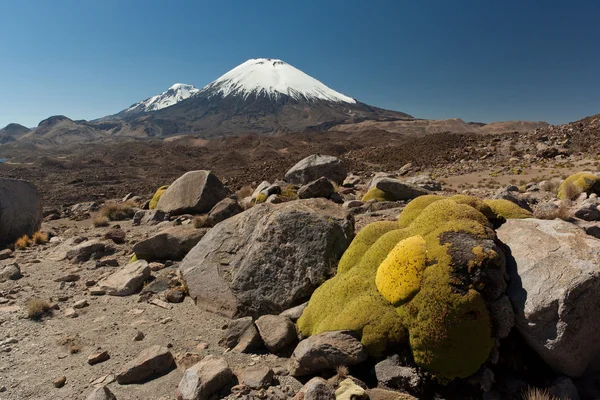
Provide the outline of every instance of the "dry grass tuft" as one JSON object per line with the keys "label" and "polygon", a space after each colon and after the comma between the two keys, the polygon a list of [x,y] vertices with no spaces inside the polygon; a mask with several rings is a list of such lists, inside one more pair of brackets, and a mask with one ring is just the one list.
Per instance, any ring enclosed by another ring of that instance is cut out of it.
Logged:
{"label": "dry grass tuft", "polygon": [[236,190],[235,196],[238,201],[250,196],[253,194],[254,190],[251,185],[245,185],[237,191]]}
{"label": "dry grass tuft", "polygon": [[576,185],[571,182],[566,182],[564,185],[563,189],[564,199],[567,199],[572,200],[578,197],[581,192],[582,191],[578,189]]}
{"label": "dry grass tuft", "polygon": [[524,393],[523,398],[525,400],[560,400],[560,399],[554,396],[550,395],[550,394],[547,389],[545,389],[531,388],[531,387]]}
{"label": "dry grass tuft", "polygon": [[329,379],[329,383],[335,387],[336,387],[349,376],[349,370],[347,366],[343,365],[340,365],[336,367],[336,373],[334,376]]}
{"label": "dry grass tuft", "polygon": [[94,227],[105,227],[109,226],[109,218],[105,216],[98,216],[94,218],[92,222]]}
{"label": "dry grass tuft", "polygon": [[40,231],[38,231],[33,234],[32,239],[33,243],[40,245],[40,244],[44,244],[48,242],[48,234],[44,233]]}
{"label": "dry grass tuft", "polygon": [[207,215],[202,215],[194,218],[193,223],[193,224],[196,229],[212,227],[213,226],[213,222],[209,216]]}
{"label": "dry grass tuft", "polygon": [[39,320],[45,315],[51,313],[51,308],[49,302],[40,298],[34,297],[29,299],[26,303],[27,311],[28,318],[34,320]]}
{"label": "dry grass tuft", "polygon": [[107,201],[104,206],[100,211],[100,216],[106,217],[111,221],[119,221],[126,220],[132,218],[135,213],[134,208],[135,204],[131,202],[119,203],[112,201]]}
{"label": "dry grass tuft", "polygon": [[15,249],[23,250],[30,246],[31,246],[32,242],[30,238],[26,235],[23,235],[21,238],[17,239],[17,240],[14,245]]}

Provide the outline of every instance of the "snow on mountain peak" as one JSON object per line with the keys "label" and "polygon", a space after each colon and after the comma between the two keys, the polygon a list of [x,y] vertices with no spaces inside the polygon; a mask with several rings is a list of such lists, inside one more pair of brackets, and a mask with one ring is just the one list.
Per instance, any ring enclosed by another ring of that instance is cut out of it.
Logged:
{"label": "snow on mountain peak", "polygon": [[199,89],[192,85],[179,83],[176,83],[170,87],[167,91],[137,103],[125,110],[126,113],[137,112],[146,112],[159,110],[171,106],[188,98],[199,92]]}
{"label": "snow on mountain peak", "polygon": [[248,60],[225,74],[201,90],[217,93],[225,97],[231,94],[240,94],[245,98],[251,95],[264,95],[277,98],[283,94],[298,100],[322,100],[355,104],[356,100],[333,90],[321,82],[315,79],[282,60],[266,58]]}

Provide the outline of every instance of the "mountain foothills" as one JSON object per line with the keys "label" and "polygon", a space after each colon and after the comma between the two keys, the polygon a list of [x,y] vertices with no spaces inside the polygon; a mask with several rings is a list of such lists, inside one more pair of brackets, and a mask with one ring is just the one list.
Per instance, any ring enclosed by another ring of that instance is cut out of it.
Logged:
{"label": "mountain foothills", "polygon": [[3,131],[16,132],[12,124],[0,131],[0,143],[12,142],[18,140],[41,145],[58,145],[129,138],[160,138],[178,135],[191,135],[203,138],[247,134],[274,135],[294,132],[335,130],[354,131],[384,130],[409,135],[448,131],[469,133],[524,131],[541,127],[545,123],[515,122],[505,122],[492,125],[466,123],[459,119],[436,121],[420,120],[402,112],[386,110],[365,104],[330,88],[323,83],[281,60],[262,58],[248,60],[199,90],[192,85],[177,83],[164,92],[139,102],[115,114],[91,121],[74,121],[62,116],[51,117],[41,122],[38,127],[29,132],[8,133]]}

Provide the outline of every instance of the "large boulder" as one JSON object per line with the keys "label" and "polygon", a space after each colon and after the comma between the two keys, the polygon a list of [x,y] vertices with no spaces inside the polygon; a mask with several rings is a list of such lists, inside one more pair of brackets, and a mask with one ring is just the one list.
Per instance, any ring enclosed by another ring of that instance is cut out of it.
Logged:
{"label": "large boulder", "polygon": [[142,289],[144,282],[150,278],[151,270],[148,264],[145,260],[138,260],[138,261],[128,264],[120,270],[99,281],[96,287],[108,294],[108,295],[119,296],[127,296],[135,293]]}
{"label": "large boulder", "polygon": [[142,351],[137,357],[126,364],[116,376],[117,382],[122,385],[137,383],[143,383],[156,377],[164,375],[176,368],[176,364],[172,354],[168,348],[158,345],[154,345]]}
{"label": "large boulder", "polygon": [[305,185],[301,187],[298,191],[298,197],[302,199],[313,198],[329,198],[335,192],[335,188],[329,179],[322,177]]}
{"label": "large boulder", "polygon": [[180,260],[203,238],[208,229],[195,229],[191,226],[186,226],[176,226],[165,229],[146,239],[139,242],[134,245],[133,250],[138,259],[142,259],[150,261],[159,260]]}
{"label": "large boulder", "polygon": [[290,183],[303,185],[316,180],[321,177],[325,177],[339,184],[343,182],[348,172],[343,162],[338,158],[332,156],[322,155],[311,155],[298,162],[285,174],[284,180]]}
{"label": "large boulder", "polygon": [[34,185],[26,181],[0,178],[0,245],[5,245],[13,242],[23,235],[31,235],[39,229],[42,221],[43,213],[41,200],[38,192]]}
{"label": "large boulder", "polygon": [[418,186],[395,179],[391,178],[382,178],[377,180],[374,187],[382,191],[390,198],[396,201],[401,200],[411,200],[417,197],[425,195],[430,193],[430,191]]}
{"label": "large boulder", "polygon": [[210,230],[185,258],[180,267],[192,298],[203,308],[230,317],[238,317],[250,315],[276,314],[305,301],[319,285],[333,273],[335,266],[352,239],[354,231],[353,220],[344,210],[324,199],[307,199],[278,204],[261,204],[220,223]]}
{"label": "large boulder", "polygon": [[163,195],[160,198],[156,208],[172,215],[178,215],[188,213],[204,213],[209,211],[220,201],[228,195],[228,190],[213,172],[204,170],[187,172],[170,185]]}
{"label": "large boulder", "polygon": [[213,394],[228,384],[233,378],[233,373],[224,359],[210,355],[186,370],[179,384],[176,393],[177,400],[209,400]]}
{"label": "large boulder", "polygon": [[516,313],[516,327],[529,344],[550,366],[571,377],[578,377],[588,370],[598,370],[600,366],[600,343],[596,336],[600,328],[600,319],[593,317],[600,308],[600,240],[593,238],[573,224],[560,220],[525,219],[521,220],[509,220],[497,230],[498,237],[509,248],[507,269],[511,278],[508,294]]}

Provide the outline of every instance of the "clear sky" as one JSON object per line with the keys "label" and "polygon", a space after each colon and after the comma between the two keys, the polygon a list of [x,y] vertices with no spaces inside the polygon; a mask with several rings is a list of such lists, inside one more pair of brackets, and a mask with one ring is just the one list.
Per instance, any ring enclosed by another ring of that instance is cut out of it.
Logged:
{"label": "clear sky", "polygon": [[273,1],[251,0],[185,1],[133,0],[0,0],[0,127],[14,121],[30,127],[52,115],[62,114],[74,119],[93,119],[117,112],[138,101],[163,91],[176,82],[203,86],[249,58],[281,58],[338,91],[371,105],[403,111],[422,118],[461,118],[468,121],[535,120],[564,123],[600,112],[600,1],[510,0],[381,0],[373,1],[333,0]]}

